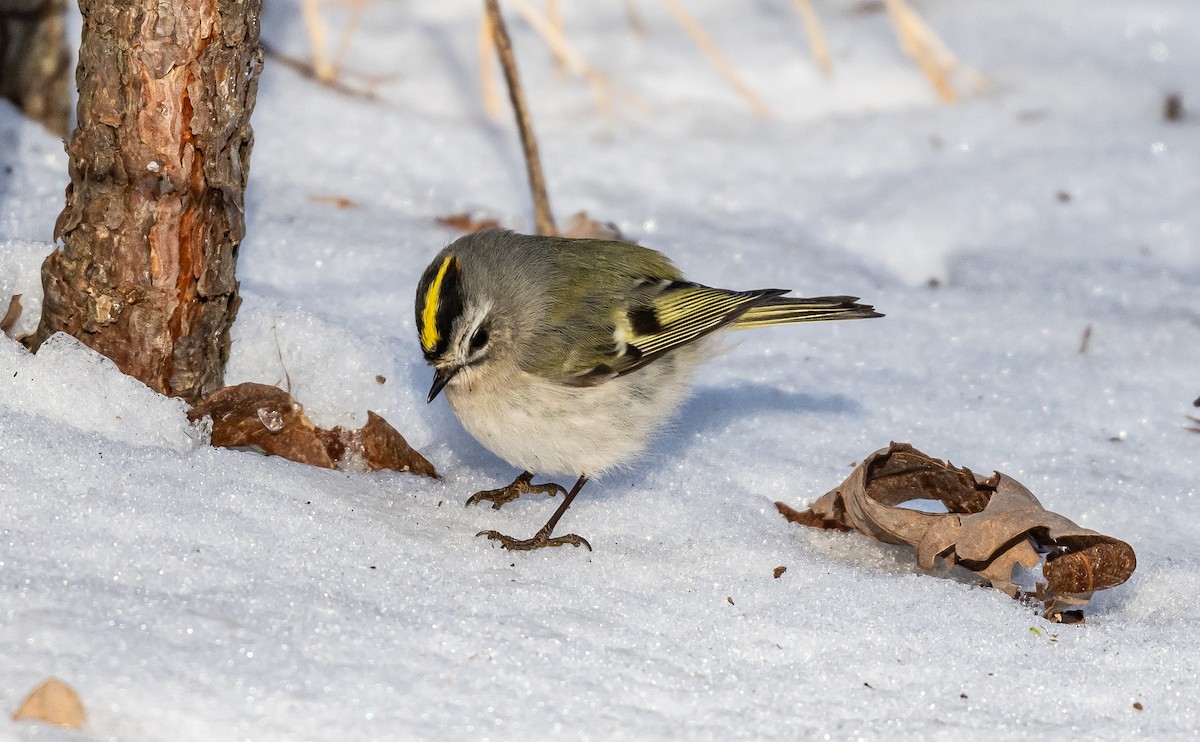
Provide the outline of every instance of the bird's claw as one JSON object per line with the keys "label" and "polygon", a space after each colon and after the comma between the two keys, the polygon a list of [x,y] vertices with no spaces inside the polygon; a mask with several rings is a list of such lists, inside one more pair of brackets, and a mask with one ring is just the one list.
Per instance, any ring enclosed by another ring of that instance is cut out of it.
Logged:
{"label": "bird's claw", "polygon": [[550,538],[548,532],[540,531],[530,539],[518,540],[494,530],[479,531],[476,536],[485,536],[491,540],[500,542],[502,548],[515,551],[530,551],[541,548],[568,545],[578,547],[582,546],[592,551],[590,544],[587,540],[575,534],[571,534]]}
{"label": "bird's claw", "polygon": [[463,506],[472,506],[484,501],[490,502],[492,509],[499,509],[504,505],[517,499],[523,494],[529,493],[536,494],[546,494],[553,497],[559,494],[566,494],[568,490],[555,483],[548,483],[535,485],[530,483],[528,479],[520,478],[511,484],[501,488],[481,491],[474,494],[465,502]]}

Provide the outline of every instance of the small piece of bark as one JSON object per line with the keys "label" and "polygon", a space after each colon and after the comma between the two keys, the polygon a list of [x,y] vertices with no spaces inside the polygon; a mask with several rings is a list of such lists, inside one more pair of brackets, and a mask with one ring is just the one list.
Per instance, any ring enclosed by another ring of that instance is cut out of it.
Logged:
{"label": "small piece of bark", "polygon": [[302,463],[324,468],[350,470],[373,470],[388,469],[439,478],[434,466],[409,445],[401,434],[376,413],[369,411],[367,424],[357,431],[337,426],[331,429],[319,428],[307,418],[301,405],[288,393],[275,387],[256,383],[246,383],[219,390],[205,398],[189,412],[189,419],[196,421],[208,417],[212,422],[212,446],[250,449]]}
{"label": "small piece of bark", "polygon": [[[776,508],[791,522],[823,528],[854,528],[883,542],[916,547],[916,563],[926,572],[934,569],[938,559],[971,570],[994,587],[1016,598],[1019,592],[1012,575],[1018,564],[1030,570],[1042,563],[1045,582],[1038,584],[1036,597],[1044,602],[1046,617],[1066,621],[1072,611],[1087,603],[1093,592],[1126,582],[1136,567],[1135,551],[1127,543],[1080,526],[1060,515],[1046,510],[1027,488],[1000,472],[986,478],[919,452],[907,444],[894,443],[866,458],[842,485],[815,501],[807,511],[799,512],[780,502]],[[928,513],[901,507],[912,500],[938,500],[948,512]]]}
{"label": "small piece of bark", "polygon": [[86,711],[77,693],[66,683],[52,676],[32,690],[22,702],[12,717],[13,721],[40,721],[71,729],[80,729],[86,719]]}

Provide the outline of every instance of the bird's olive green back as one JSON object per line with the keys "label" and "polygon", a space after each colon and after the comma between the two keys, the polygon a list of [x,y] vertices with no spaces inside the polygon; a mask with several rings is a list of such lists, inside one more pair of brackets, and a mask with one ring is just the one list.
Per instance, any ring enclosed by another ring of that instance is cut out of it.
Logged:
{"label": "bird's olive green back", "polygon": [[594,383],[603,379],[588,376],[597,369],[619,363],[622,349],[616,338],[618,324],[632,307],[645,306],[652,297],[654,285],[682,279],[682,275],[667,258],[655,250],[620,241],[545,238],[538,246],[544,250],[542,257],[552,267],[543,286],[546,296],[545,322],[537,330],[536,346],[547,350],[527,359],[526,370],[570,383]]}
{"label": "bird's olive green back", "polygon": [[537,346],[551,350],[530,359],[526,369],[570,384],[593,385],[633,371],[736,320],[751,307],[786,292],[775,289],[741,292],[728,291],[687,282],[666,257],[651,249],[625,242],[565,239],[544,241],[555,275],[572,277],[548,287],[547,316]]}

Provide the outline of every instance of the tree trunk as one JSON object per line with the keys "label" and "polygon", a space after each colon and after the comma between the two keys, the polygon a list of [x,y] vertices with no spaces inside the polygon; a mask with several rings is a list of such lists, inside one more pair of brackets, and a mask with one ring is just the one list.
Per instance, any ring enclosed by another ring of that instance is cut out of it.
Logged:
{"label": "tree trunk", "polygon": [[0,96],[11,101],[29,117],[41,123],[58,136],[65,138],[68,133],[70,100],[69,73],[70,56],[65,39],[65,0],[0,0]]}
{"label": "tree trunk", "polygon": [[250,123],[263,58],[259,45],[259,0],[80,0],[84,26],[76,79],[79,87],[78,124],[68,148],[71,182],[54,233],[65,245],[46,259],[41,272],[45,294],[40,325],[30,344],[36,349],[53,332],[65,331],[112,359],[122,370],[158,391],[193,401],[221,386],[230,343],[229,333],[239,302],[235,272],[237,250],[245,229],[243,204],[252,142]]}

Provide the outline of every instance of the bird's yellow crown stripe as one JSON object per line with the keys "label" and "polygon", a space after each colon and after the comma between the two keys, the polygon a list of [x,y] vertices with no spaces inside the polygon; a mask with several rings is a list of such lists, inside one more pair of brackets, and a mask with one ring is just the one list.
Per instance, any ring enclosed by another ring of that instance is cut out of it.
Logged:
{"label": "bird's yellow crown stripe", "polygon": [[432,351],[437,345],[440,339],[437,327],[437,318],[442,282],[451,264],[456,262],[456,258],[451,256],[444,259],[425,296],[424,307],[422,314],[422,325],[420,331],[420,338],[423,348],[428,351]]}

